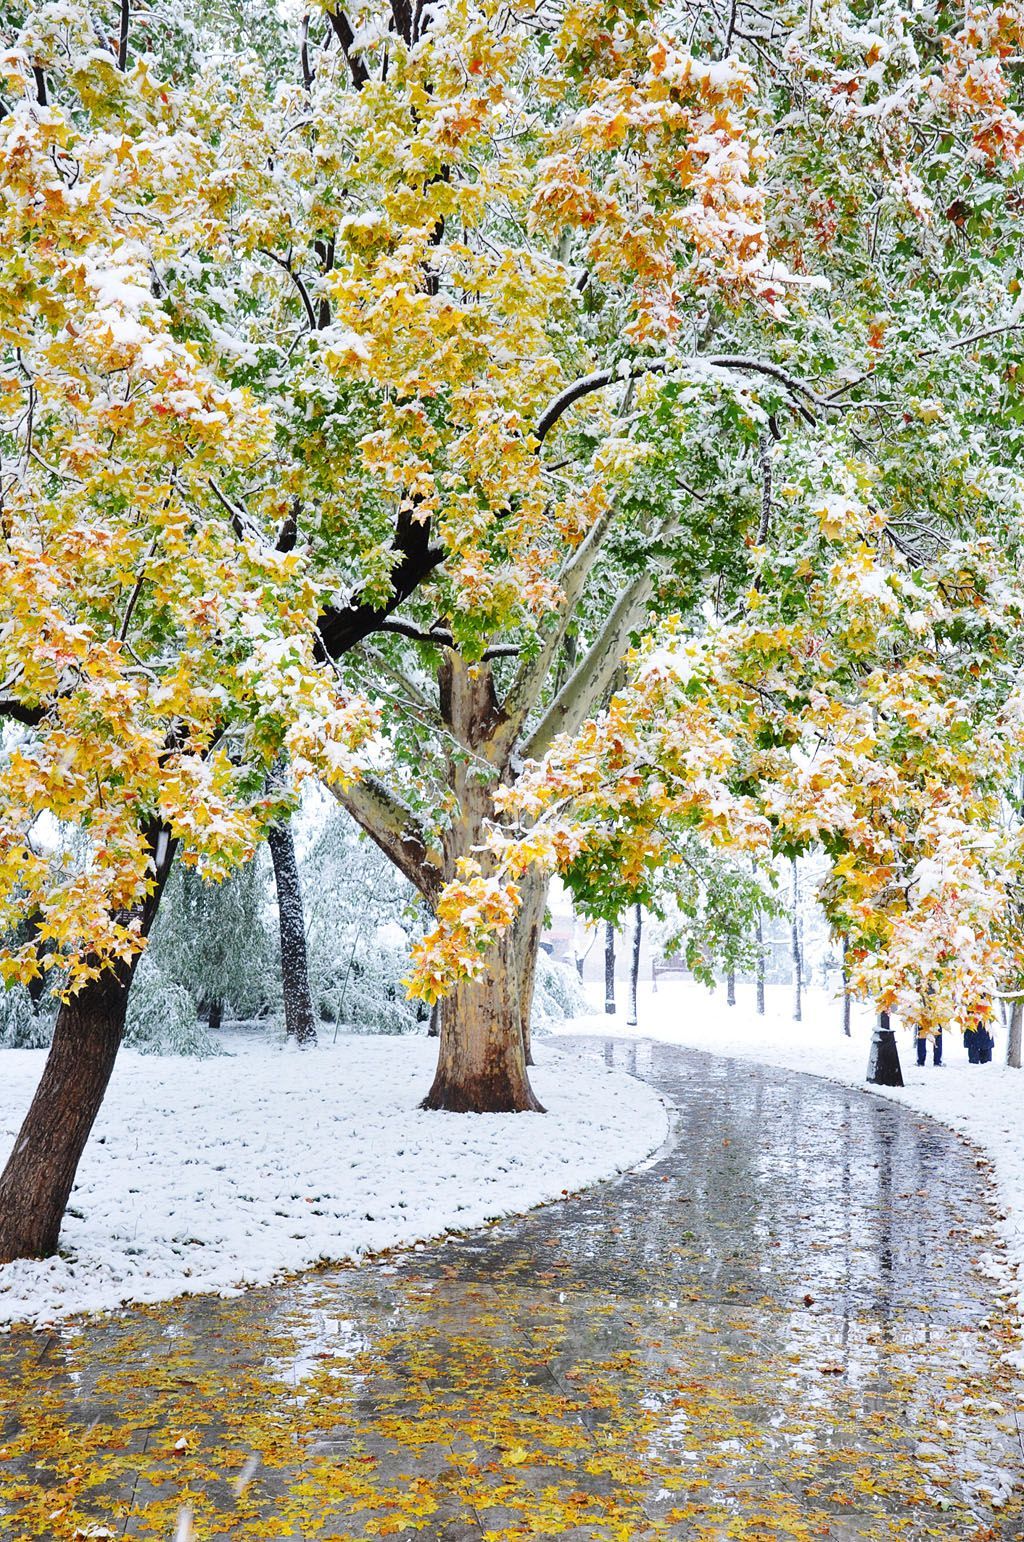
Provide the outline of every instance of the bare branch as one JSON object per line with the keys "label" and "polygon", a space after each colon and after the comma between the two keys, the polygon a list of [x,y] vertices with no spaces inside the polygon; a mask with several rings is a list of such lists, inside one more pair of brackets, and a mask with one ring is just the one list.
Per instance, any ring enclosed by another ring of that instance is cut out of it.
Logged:
{"label": "bare branch", "polygon": [[360,826],[418,890],[432,906],[444,882],[440,855],[428,849],[426,834],[412,810],[373,776],[367,775],[343,791],[335,787],[329,788],[337,800],[348,811]]}
{"label": "bare branch", "polygon": [[654,575],[648,572],[637,577],[618,598],[599,635],[573,673],[551,703],[525,745],[524,754],[530,758],[541,758],[557,734],[575,732],[611,686],[621,662],[625,642],[643,619],[654,584]]}
{"label": "bare branch", "polygon": [[822,410],[829,405],[828,399],[821,398],[804,383],[773,362],[743,355],[724,355],[712,356],[696,355],[684,358],[661,358],[637,360],[594,372],[571,383],[550,404],[538,421],[534,434],[540,445],[567,410],[578,401],[618,380],[634,380],[650,374],[667,374],[694,368],[730,369],[763,375],[776,380],[795,398],[794,406],[808,422],[814,422],[814,415],[805,404],[809,401]]}
{"label": "bare branch", "polygon": [[120,9],[118,43],[116,59],[118,68],[122,71],[126,70],[130,22],[130,0],[121,0]]}
{"label": "bare branch", "polygon": [[768,434],[762,433],[759,440],[759,457],[762,475],[762,507],[757,539],[758,546],[764,545],[768,535],[771,519],[773,490],[771,458]]}
{"label": "bare branch", "polygon": [[283,259],[268,249],[259,247],[260,252],[288,274],[300,294],[309,324],[310,330],[317,330],[317,318],[306,286],[300,274],[296,272],[292,266],[290,258]]}
{"label": "bare branch", "polygon": [[[403,636],[415,641],[439,647],[455,648],[455,642],[451,633],[442,629],[425,630],[401,619],[387,618],[379,623],[376,630]],[[496,644],[486,650],[483,659],[488,660],[496,658],[517,656],[521,650],[518,644]]]}
{"label": "bare branch", "polygon": [[594,524],[563,570],[560,579],[563,598],[557,618],[545,637],[535,658],[524,663],[511,686],[502,705],[504,720],[501,732],[509,744],[517,738],[528,715],[535,704],[559,647],[572,620],[587,579],[598,557],[616,512],[614,504],[610,503]]}
{"label": "bare branch", "polygon": [[311,69],[309,54],[309,39],[310,17],[307,12],[302,18],[300,36],[300,63],[303,87],[308,93],[315,78],[315,72]]}
{"label": "bare branch", "polygon": [[0,699],[0,717],[5,717],[29,726],[36,726],[45,718],[48,709],[42,706],[31,707],[13,698]]}
{"label": "bare branch", "polygon": [[143,561],[142,568],[130,596],[118,636],[118,640],[123,643],[127,637],[132,615],[144,585],[146,576],[146,565],[155,552],[157,543],[154,538]]}
{"label": "bare branch", "polygon": [[369,79],[368,71],[361,57],[352,52],[355,35],[347,17],[340,9],[326,11],[326,16],[331,27],[338,39],[348,65],[353,84],[359,89],[366,85]]}

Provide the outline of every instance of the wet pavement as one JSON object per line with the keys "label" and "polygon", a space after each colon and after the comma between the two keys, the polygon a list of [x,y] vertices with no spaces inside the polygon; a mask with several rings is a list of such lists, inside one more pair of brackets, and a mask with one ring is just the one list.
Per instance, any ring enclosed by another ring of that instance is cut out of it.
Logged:
{"label": "wet pavement", "polygon": [[332,1269],[226,1300],[201,1296],[39,1335],[20,1330],[0,1338],[0,1535],[6,1541],[95,1537],[172,1538],[186,1508],[197,1540],[299,1538],[320,1541],[395,1536],[450,1542],[529,1538],[781,1542],[785,1539],[1020,1539],[1024,1534],[1021,1388],[1002,1357],[1018,1345],[1005,1300],[987,1271],[986,1256],[998,1252],[984,1193],[990,1179],[970,1148],[940,1126],[882,1099],[817,1080],[647,1042],[581,1040],[578,1044],[652,1081],[676,1108],[672,1139],[644,1170],[521,1218],[355,1269]]}

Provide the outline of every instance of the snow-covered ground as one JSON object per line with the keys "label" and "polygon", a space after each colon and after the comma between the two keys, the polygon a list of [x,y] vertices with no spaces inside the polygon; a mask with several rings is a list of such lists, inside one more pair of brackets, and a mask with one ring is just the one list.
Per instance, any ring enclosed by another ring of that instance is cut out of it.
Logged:
{"label": "snow-covered ground", "polygon": [[[437,1047],[430,1039],[410,1037],[346,1037],[302,1053],[251,1034],[228,1037],[232,1054],[206,1061],[123,1053],[80,1169],[57,1258],[0,1267],[0,1321],[49,1321],[71,1313],[206,1291],[227,1292],[326,1260],[343,1260],[469,1227],[549,1201],[639,1163],[663,1143],[668,1127],[664,1105],[649,1086],[548,1041],[538,1046],[533,1082],[548,1114],[461,1116],[421,1112],[416,1105],[430,1084]],[[2,1050],[0,1054],[0,1161],[5,1158],[42,1068],[43,1051]]]}
{"label": "snow-covered ground", "polygon": [[[843,1035],[841,1002],[819,988],[804,992],[802,1023],[793,1022],[790,986],[767,986],[765,1017],[757,1016],[753,984],[738,983],[736,1006],[728,1007],[724,986],[712,992],[694,982],[671,978],[660,982],[656,993],[643,983],[638,993],[638,1025],[626,1025],[625,992],[620,982],[618,1012],[612,1016],[601,1011],[560,1025],[558,1033],[610,1033],[655,1038],[715,1053],[823,1076],[850,1085],[864,1087],[874,1018],[862,1008],[854,1008],[851,1038]],[[960,1036],[944,1035],[942,1067],[934,1068],[930,1046],[927,1066],[919,1069],[910,1032],[895,1025],[905,1086],[901,1089],[869,1089],[929,1114],[965,1136],[988,1156],[994,1171],[993,1202],[1009,1258],[1018,1267],[1017,1298],[1024,1319],[1024,1070],[1011,1070],[1005,1066],[1006,1034],[998,1029],[992,1064],[970,1065]],[[598,1005],[596,986],[587,991]]]}

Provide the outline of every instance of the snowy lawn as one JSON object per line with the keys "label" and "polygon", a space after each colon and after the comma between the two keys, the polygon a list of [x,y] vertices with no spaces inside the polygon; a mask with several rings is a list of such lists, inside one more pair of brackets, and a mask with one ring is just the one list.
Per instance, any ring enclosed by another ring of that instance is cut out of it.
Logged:
{"label": "snowy lawn", "polygon": [[[253,1035],[225,1036],[232,1054],[204,1061],[122,1053],[72,1195],[59,1257],[0,1267],[0,1322],[52,1320],[68,1314],[207,1291],[224,1293],[326,1260],[342,1260],[472,1226],[549,1201],[635,1165],[661,1145],[667,1133],[666,1109],[653,1089],[593,1059],[541,1042],[532,1080],[548,1114],[468,1116],[421,1112],[416,1106],[430,1085],[436,1053],[434,1041],[411,1037],[346,1037],[302,1053]],[[43,1066],[43,1051],[2,1050],[0,1054],[0,1160],[5,1158]]]}
{"label": "snowy lawn", "polygon": [[[823,990],[804,991],[802,1023],[792,1020],[792,994],[790,986],[767,986],[765,1017],[757,1016],[753,984],[738,983],[736,1007],[727,1006],[724,986],[712,992],[690,981],[667,979],[653,993],[649,984],[639,987],[637,1027],[626,1027],[624,1006],[612,1017],[602,1011],[561,1024],[556,1032],[616,1034],[650,1037],[725,1056],[746,1058],[864,1088],[874,1018],[862,1008],[854,1007],[851,1038],[843,1036],[840,1001]],[[1010,1259],[1019,1268],[1014,1290],[1024,1319],[1024,1071],[1005,1067],[1006,1033],[997,1028],[993,1063],[971,1066],[960,1035],[944,1035],[942,1067],[933,1068],[931,1046],[926,1067],[918,1068],[911,1033],[895,1024],[905,1089],[869,1089],[931,1115],[968,1138],[988,1156],[994,1171],[993,1201]]]}

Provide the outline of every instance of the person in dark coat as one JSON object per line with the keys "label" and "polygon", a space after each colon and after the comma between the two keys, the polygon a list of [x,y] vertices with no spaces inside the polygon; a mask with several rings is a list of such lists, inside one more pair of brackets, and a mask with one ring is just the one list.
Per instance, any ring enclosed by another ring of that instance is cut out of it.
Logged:
{"label": "person in dark coat", "polygon": [[991,1063],[994,1044],[994,1037],[983,1023],[977,1022],[971,1028],[964,1030],[964,1043],[968,1053],[969,1064]]}
{"label": "person in dark coat", "polygon": [[[922,1067],[926,1064],[928,1040],[930,1036],[922,1031],[918,1035],[916,1043],[917,1057],[917,1064]],[[933,1049],[933,1066],[942,1066],[942,1029],[937,1029],[931,1037]]]}

